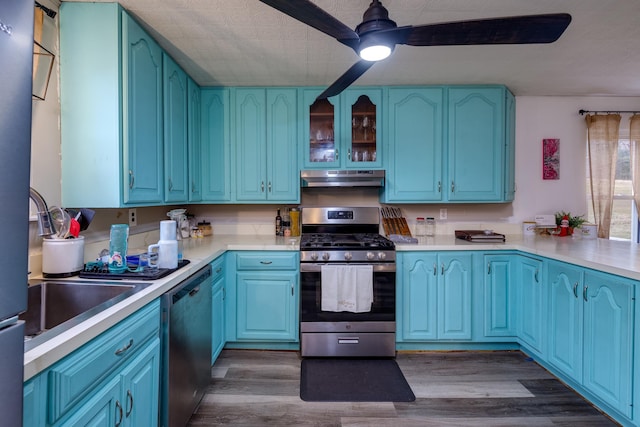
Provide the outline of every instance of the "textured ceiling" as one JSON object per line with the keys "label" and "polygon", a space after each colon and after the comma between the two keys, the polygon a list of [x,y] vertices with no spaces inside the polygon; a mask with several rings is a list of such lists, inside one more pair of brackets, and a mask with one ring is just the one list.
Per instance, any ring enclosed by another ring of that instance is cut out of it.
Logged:
{"label": "textured ceiling", "polygon": [[[517,95],[589,95],[640,96],[640,0],[382,0],[391,17],[400,26],[519,15],[566,12],[573,16],[572,24],[556,43],[541,45],[525,45],[422,47],[397,46],[391,57],[375,65],[354,84],[361,85],[457,84],[504,83]],[[119,0],[199,84],[209,86],[328,86],[359,59],[352,50],[326,35],[270,8],[257,0]],[[358,24],[371,0],[314,0],[316,4],[353,29]]]}

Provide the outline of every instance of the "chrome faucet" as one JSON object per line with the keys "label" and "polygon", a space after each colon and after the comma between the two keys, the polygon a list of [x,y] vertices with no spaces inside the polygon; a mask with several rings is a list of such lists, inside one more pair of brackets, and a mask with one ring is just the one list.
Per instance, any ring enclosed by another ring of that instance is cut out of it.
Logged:
{"label": "chrome faucet", "polygon": [[50,213],[46,203],[43,197],[34,189],[30,187],[30,199],[33,200],[38,210],[37,215],[39,234],[41,236],[48,239],[53,238],[52,236],[56,234],[56,230]]}

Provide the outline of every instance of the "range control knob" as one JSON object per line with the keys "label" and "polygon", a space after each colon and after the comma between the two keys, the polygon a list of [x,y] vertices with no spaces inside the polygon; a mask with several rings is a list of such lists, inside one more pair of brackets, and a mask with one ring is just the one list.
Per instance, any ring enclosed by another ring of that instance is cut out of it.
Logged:
{"label": "range control knob", "polygon": [[378,255],[378,259],[382,260],[386,259],[386,253],[384,252],[379,252]]}
{"label": "range control knob", "polygon": [[350,261],[352,258],[352,253],[350,252],[345,252],[344,255],[344,259],[348,261]]}
{"label": "range control knob", "polygon": [[375,258],[375,254],[371,252],[367,252],[366,256],[367,260],[374,260]]}
{"label": "range control knob", "polygon": [[330,255],[329,252],[325,252],[322,254],[322,258],[324,261],[328,261],[330,259]]}
{"label": "range control knob", "polygon": [[316,252],[312,252],[310,256],[311,260],[313,261],[317,261],[319,256],[318,255]]}

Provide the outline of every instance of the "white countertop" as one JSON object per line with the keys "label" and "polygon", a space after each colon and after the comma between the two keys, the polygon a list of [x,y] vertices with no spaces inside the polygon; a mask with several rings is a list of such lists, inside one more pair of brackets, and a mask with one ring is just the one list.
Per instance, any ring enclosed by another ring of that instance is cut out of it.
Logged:
{"label": "white countertop", "polygon": [[[228,250],[299,250],[299,239],[260,235],[217,235],[198,239],[185,239],[184,244],[184,258],[191,261],[188,265],[139,292],[24,354],[24,380],[29,379],[138,310],[175,286]],[[412,251],[431,250],[436,251],[459,250],[507,250],[520,251],[635,279],[640,281],[640,246],[624,242],[598,239],[594,240],[578,239],[570,237],[537,236],[527,237],[508,235],[505,243],[471,243],[456,239],[452,236],[439,236],[427,238],[420,238],[418,244],[407,244],[397,245],[397,251]]]}

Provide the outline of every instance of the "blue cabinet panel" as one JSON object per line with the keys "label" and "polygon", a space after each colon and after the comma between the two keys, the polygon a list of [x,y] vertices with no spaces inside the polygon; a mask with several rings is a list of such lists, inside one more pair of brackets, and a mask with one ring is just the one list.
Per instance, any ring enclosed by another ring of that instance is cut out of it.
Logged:
{"label": "blue cabinet panel", "polygon": [[542,260],[519,255],[517,267],[517,279],[519,283],[519,320],[518,337],[523,344],[537,355],[541,356],[545,356],[546,318],[547,314],[546,295],[547,295],[543,280],[543,264]]}
{"label": "blue cabinet panel", "polygon": [[188,148],[189,200],[191,202],[198,202],[202,200],[202,147],[201,130],[202,126],[201,117],[201,88],[190,78],[188,78]]}
{"label": "blue cabinet panel", "polygon": [[504,196],[503,187],[505,136],[505,90],[501,88],[480,88],[450,87],[448,91],[448,181],[446,185],[449,201],[501,201]]}
{"label": "blue cabinet panel", "polygon": [[188,92],[187,75],[168,55],[164,54],[164,140],[165,154],[164,158],[165,186],[165,201],[171,203],[188,201],[189,195],[188,154]]}
{"label": "blue cabinet panel", "polygon": [[442,189],[443,159],[443,104],[444,88],[390,88],[388,97],[387,120],[388,131],[387,150],[385,157],[388,171],[383,199],[387,202],[441,201],[443,197]]}
{"label": "blue cabinet panel", "polygon": [[201,116],[202,172],[202,194],[203,201],[212,202],[227,202],[231,200],[232,176],[231,160],[230,119],[229,89],[218,89],[204,88],[201,92]]}
{"label": "blue cabinet panel", "polygon": [[484,255],[484,262],[486,270],[484,276],[483,298],[484,328],[484,336],[489,337],[503,337],[516,335],[515,312],[516,295],[513,277],[515,270],[513,266],[514,260],[514,255]]}

